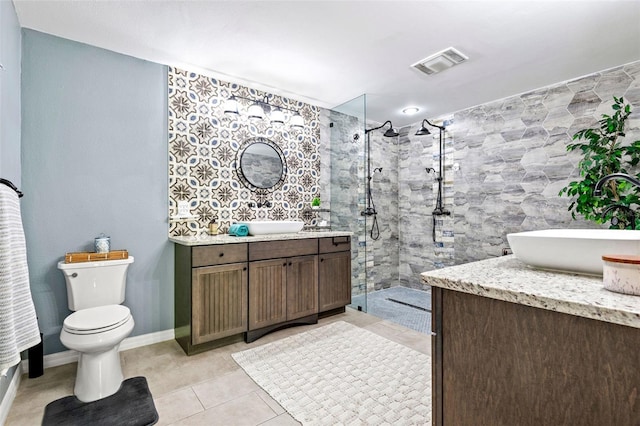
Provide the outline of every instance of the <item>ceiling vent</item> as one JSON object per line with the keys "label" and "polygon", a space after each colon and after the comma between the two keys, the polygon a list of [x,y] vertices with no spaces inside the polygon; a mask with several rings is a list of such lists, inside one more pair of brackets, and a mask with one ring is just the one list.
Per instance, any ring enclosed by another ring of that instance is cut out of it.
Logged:
{"label": "ceiling vent", "polygon": [[411,66],[428,75],[435,74],[468,60],[468,57],[452,47],[448,48],[415,63]]}

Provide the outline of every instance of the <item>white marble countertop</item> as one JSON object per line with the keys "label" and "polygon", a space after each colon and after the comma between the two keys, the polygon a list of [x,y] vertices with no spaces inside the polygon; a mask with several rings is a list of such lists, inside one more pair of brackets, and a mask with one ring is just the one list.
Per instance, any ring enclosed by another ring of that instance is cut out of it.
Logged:
{"label": "white marble countertop", "polygon": [[640,296],[625,295],[609,291],[603,288],[602,277],[588,276],[566,273],[544,271],[530,268],[511,255],[421,273],[422,281],[429,285],[515,303],[623,325],[640,328]]}
{"label": "white marble countertop", "polygon": [[238,237],[225,234],[213,236],[208,235],[183,237],[184,236],[169,237],[169,240],[175,243],[187,246],[195,246],[256,242],[268,241],[287,240],[305,239],[314,238],[326,238],[352,236],[353,232],[339,231],[302,231],[297,233],[274,234],[255,236]]}

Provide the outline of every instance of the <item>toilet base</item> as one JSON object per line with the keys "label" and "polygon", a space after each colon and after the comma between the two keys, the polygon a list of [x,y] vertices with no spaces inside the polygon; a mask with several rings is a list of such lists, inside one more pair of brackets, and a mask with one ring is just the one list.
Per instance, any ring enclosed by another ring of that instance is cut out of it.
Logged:
{"label": "toilet base", "polygon": [[104,352],[94,353],[80,353],[77,370],[74,391],[75,396],[82,402],[89,402],[104,398],[114,394],[119,390],[124,377],[122,371],[119,355],[119,344],[109,350]]}

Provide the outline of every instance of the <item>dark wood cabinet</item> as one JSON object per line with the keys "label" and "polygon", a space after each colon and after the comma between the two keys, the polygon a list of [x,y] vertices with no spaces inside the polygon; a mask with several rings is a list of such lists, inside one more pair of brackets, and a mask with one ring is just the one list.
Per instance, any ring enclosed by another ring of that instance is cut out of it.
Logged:
{"label": "dark wood cabinet", "polygon": [[351,291],[351,264],[350,237],[333,237],[329,238],[313,238],[192,246],[175,244],[175,338],[187,354],[193,354],[241,340],[251,342],[272,331],[292,325],[317,323],[319,311],[327,315],[336,313],[350,303]]}
{"label": "dark wood cabinet", "polygon": [[248,269],[246,263],[236,263],[234,264],[194,268],[192,278],[192,344],[196,345],[216,340],[247,331],[247,320],[248,294],[247,289]]}
{"label": "dark wood cabinet", "polygon": [[194,247],[179,245],[175,247],[175,338],[187,354],[192,354],[237,341],[242,340],[242,333],[247,332],[248,282],[247,244],[227,244],[223,245],[199,246]]}
{"label": "dark wood cabinet", "polygon": [[351,304],[351,246],[349,237],[337,237],[335,238],[323,238],[319,240],[319,272],[318,276],[319,296],[319,313],[329,312],[338,309],[344,310],[344,306]]}
{"label": "dark wood cabinet", "polygon": [[433,322],[432,352],[433,368],[433,405],[434,425],[640,425],[640,403],[637,396],[640,383],[640,329],[445,289],[432,287]]}
{"label": "dark wood cabinet", "polygon": [[305,239],[249,243],[250,270],[249,287],[249,331],[246,338],[248,342],[253,341],[265,334],[282,327],[294,324],[307,324],[316,323],[318,318],[318,239]]}
{"label": "dark wood cabinet", "polygon": [[286,296],[287,280],[287,265],[286,260],[282,259],[255,261],[250,263],[249,297],[249,329],[254,330],[284,322],[287,320],[287,300]]}
{"label": "dark wood cabinet", "polygon": [[287,264],[287,321],[290,321],[316,314],[318,313],[318,255],[304,256],[289,258]]}

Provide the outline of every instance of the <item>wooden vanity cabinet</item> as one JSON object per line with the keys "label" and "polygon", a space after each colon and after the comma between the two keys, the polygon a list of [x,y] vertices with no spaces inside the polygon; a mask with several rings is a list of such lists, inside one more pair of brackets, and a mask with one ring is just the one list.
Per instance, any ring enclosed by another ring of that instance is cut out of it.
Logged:
{"label": "wooden vanity cabinet", "polygon": [[176,339],[187,354],[192,354],[237,341],[242,340],[243,333],[247,331],[248,281],[247,244],[225,244],[223,245],[199,246],[192,247],[176,245],[175,284],[175,329]]}
{"label": "wooden vanity cabinet", "polygon": [[234,263],[224,265],[194,268],[192,274],[192,344],[197,345],[247,331],[248,268],[246,263]]}
{"label": "wooden vanity cabinet", "polygon": [[243,340],[251,342],[272,331],[292,325],[317,323],[320,314],[326,316],[345,311],[345,305],[351,304],[351,239],[347,236],[217,244],[194,246],[175,244],[175,338],[188,355]]}
{"label": "wooden vanity cabinet", "polygon": [[249,243],[249,320],[246,341],[250,342],[277,328],[293,324],[308,324],[317,322],[318,304],[318,248],[316,239],[307,239],[303,240],[291,240]]}
{"label": "wooden vanity cabinet", "polygon": [[351,304],[351,238],[347,236],[343,237],[319,238],[319,272],[318,276],[319,296],[319,313],[332,314],[334,310],[344,311],[345,306]]}
{"label": "wooden vanity cabinet", "polygon": [[513,425],[526,426],[549,425],[596,425],[637,426],[640,422],[640,405],[638,401],[638,388],[640,381],[640,330],[636,328],[442,288],[432,287],[432,380],[433,425]]}

